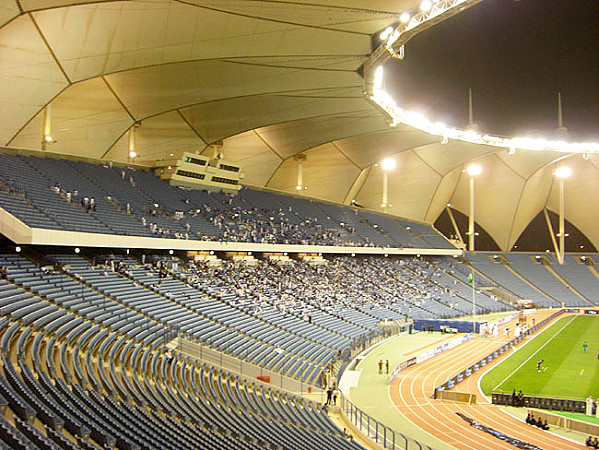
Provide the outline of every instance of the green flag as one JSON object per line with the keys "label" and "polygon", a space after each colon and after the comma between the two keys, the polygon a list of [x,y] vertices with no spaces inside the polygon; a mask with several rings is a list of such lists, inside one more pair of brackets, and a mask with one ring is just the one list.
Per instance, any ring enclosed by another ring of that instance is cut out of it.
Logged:
{"label": "green flag", "polygon": [[473,273],[471,273],[473,272],[469,273],[466,281],[471,284],[473,281]]}

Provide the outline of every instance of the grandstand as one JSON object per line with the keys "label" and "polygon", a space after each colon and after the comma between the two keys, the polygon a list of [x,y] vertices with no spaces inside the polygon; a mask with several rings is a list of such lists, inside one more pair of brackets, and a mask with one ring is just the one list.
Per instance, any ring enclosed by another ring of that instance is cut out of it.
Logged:
{"label": "grandstand", "polygon": [[[563,148],[513,149],[504,138],[417,123],[383,92],[382,65],[389,57],[399,57],[410,38],[482,0],[439,1],[427,10],[416,0],[366,5],[346,0],[332,2],[94,1],[6,1],[0,9],[2,104],[0,114],[0,449],[290,449],[431,448],[433,431],[390,426],[351,405],[349,391],[339,393],[343,408],[324,400],[362,360],[395,339],[411,335],[415,321],[466,334],[537,308],[544,320],[560,309],[593,310],[599,306],[598,231],[594,190],[596,179],[595,149]],[[549,230],[554,246],[540,253],[516,246],[536,216],[552,212],[595,247],[586,249],[570,238],[564,254],[565,231]],[[551,179],[566,154],[581,183],[574,188]],[[476,179],[476,220],[467,231],[453,215],[474,213],[474,176],[467,171],[472,162],[484,166],[484,175]],[[487,235],[499,251],[473,251],[478,233]],[[443,214],[451,218],[452,231],[443,233],[434,226]],[[393,158],[397,166],[384,168],[383,158]],[[425,396],[409,398],[420,406],[433,392]],[[464,449],[458,438],[447,446]]]}

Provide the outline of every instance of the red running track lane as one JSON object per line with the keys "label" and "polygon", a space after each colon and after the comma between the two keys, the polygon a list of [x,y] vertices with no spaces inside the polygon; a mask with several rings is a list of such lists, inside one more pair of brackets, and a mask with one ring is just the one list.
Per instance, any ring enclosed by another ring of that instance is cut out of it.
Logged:
{"label": "red running track lane", "polygon": [[[389,388],[389,395],[399,411],[416,425],[430,434],[458,449],[485,450],[499,450],[516,448],[489,434],[474,428],[455,413],[460,412],[479,423],[518,439],[536,445],[545,450],[557,450],[582,449],[587,448],[582,444],[576,443],[534,427],[501,411],[499,407],[486,403],[478,387],[478,379],[483,373],[483,369],[456,387],[457,391],[477,394],[477,399],[482,404],[470,405],[464,403],[432,399],[434,388],[502,346],[512,338],[501,335],[495,339],[477,338],[424,362],[402,371]],[[538,312],[534,316],[537,323],[554,312]],[[499,358],[486,366],[485,370],[489,369],[503,358]],[[512,330],[516,327],[514,322],[507,325]]]}

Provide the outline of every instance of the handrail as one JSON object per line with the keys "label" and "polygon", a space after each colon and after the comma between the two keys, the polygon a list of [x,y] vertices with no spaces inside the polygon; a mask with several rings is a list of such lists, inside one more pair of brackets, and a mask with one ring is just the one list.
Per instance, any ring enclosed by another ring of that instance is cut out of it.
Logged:
{"label": "handrail", "polygon": [[361,432],[376,443],[385,449],[418,450],[433,450],[431,447],[390,428],[372,417],[357,407],[342,394],[340,395],[340,404],[341,410],[347,419]]}

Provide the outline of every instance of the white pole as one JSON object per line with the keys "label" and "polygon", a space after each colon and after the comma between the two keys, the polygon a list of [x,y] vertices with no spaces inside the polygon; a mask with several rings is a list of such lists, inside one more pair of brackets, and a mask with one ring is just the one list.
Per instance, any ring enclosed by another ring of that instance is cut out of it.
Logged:
{"label": "white pole", "polygon": [[303,186],[303,163],[301,159],[298,159],[297,178],[297,183],[296,187],[299,192]]}
{"label": "white pole", "polygon": [[382,201],[382,205],[385,211],[387,210],[388,202],[388,175],[387,171],[383,171],[383,190]]}
{"label": "white pole", "polygon": [[560,264],[564,264],[565,244],[565,217],[564,219],[565,212],[564,183],[565,182],[564,178],[560,178],[559,183],[559,250],[558,261]]}
{"label": "white pole", "polygon": [[42,132],[42,140],[41,142],[42,146],[42,150],[47,150],[48,141],[47,138],[51,136],[51,106],[49,103],[44,109],[43,117]]}
{"label": "white pole", "polygon": [[475,317],[476,313],[475,304],[476,306],[475,297],[475,281],[474,270],[472,267],[472,304],[473,312],[472,310],[473,318],[472,317],[473,325],[473,333],[475,333]]}
{"label": "white pole", "polygon": [[[474,220],[474,177],[470,175],[469,186],[469,198],[470,202],[469,207],[469,248],[471,252],[475,252],[475,243]],[[474,270],[472,267],[472,297],[473,319],[472,317],[473,325],[473,333],[475,333],[475,287]]]}
{"label": "white pole", "polygon": [[474,253],[475,249],[475,245],[474,222],[474,177],[470,175],[469,186],[469,224],[468,228],[469,238],[469,250]]}
{"label": "white pole", "polygon": [[129,154],[135,153],[135,124],[134,124],[130,127],[129,131],[129,135],[128,144]]}

